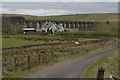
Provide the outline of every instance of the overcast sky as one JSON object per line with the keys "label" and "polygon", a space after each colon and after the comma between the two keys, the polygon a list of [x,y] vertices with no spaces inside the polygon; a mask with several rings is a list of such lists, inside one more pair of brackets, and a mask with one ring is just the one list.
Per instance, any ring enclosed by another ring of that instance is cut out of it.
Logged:
{"label": "overcast sky", "polygon": [[[4,0],[4,2],[2,2],[2,7],[0,7],[0,9],[3,11],[0,11],[0,12],[10,14],[19,14],[32,15],[41,16],[56,15],[61,15],[74,14],[78,13],[79,14],[97,13],[117,13],[118,11],[118,4],[117,0],[116,1],[117,2],[97,2],[98,0],[93,0],[96,1],[96,2],[30,2],[31,1],[29,0],[29,2],[16,2],[18,1],[14,2],[9,2],[10,0]],[[114,1],[115,0],[108,0],[110,1]],[[107,1],[109,1],[107,0],[105,0]],[[13,1],[15,0],[12,0]]]}
{"label": "overcast sky", "polygon": [[118,2],[120,0],[0,0],[3,2]]}

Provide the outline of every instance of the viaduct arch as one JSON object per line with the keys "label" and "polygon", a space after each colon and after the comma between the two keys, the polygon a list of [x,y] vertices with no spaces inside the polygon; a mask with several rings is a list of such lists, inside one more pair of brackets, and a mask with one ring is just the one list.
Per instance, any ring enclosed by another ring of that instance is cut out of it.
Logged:
{"label": "viaduct arch", "polygon": [[75,29],[82,30],[86,30],[92,27],[98,23],[99,22],[88,22],[74,21],[57,21],[43,20],[17,20],[13,22],[15,23],[19,23],[23,25],[23,28],[30,28],[41,29],[42,24],[46,22],[52,22],[57,24],[61,23],[63,25],[64,29]]}

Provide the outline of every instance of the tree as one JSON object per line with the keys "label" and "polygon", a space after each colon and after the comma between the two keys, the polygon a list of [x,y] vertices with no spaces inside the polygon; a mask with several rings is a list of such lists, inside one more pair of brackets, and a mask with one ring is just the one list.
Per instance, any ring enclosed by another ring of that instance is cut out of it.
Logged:
{"label": "tree", "polygon": [[18,23],[14,24],[8,17],[4,17],[3,15],[2,20],[2,32],[5,33],[14,34],[18,34],[23,32],[22,27],[23,29],[23,25],[22,25]]}
{"label": "tree", "polygon": [[10,23],[10,28],[9,33],[12,34],[18,34],[23,33],[23,29],[22,31],[23,28],[21,24],[17,23],[15,25],[11,24]]}
{"label": "tree", "polygon": [[16,33],[18,34],[23,33],[23,25],[22,24],[16,23]]}
{"label": "tree", "polygon": [[2,20],[2,32],[5,33],[9,33],[10,31],[10,26],[11,22],[9,18],[8,17],[4,17],[3,15]]}

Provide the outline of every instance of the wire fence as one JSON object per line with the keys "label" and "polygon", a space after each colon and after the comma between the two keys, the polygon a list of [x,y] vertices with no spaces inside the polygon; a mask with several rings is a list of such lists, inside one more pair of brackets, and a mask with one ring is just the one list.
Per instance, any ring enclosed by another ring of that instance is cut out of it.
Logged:
{"label": "wire fence", "polygon": [[28,70],[26,69],[30,69],[36,66],[40,66],[44,64],[51,63],[49,62],[55,61],[60,59],[65,58],[76,55],[84,54],[89,52],[95,50],[109,46],[115,43],[116,41],[113,39],[102,39],[104,40],[94,41],[89,42],[91,41],[86,42],[88,41],[82,43],[82,42],[79,44],[78,45],[73,43],[71,44],[67,44],[67,45],[65,44],[53,46],[54,45],[50,46],[43,46],[45,47],[41,46],[39,48],[39,46],[31,48],[23,49],[18,50],[20,49],[15,50],[17,51],[13,50],[7,50],[3,51],[3,58],[2,62],[3,70],[3,74],[10,74],[14,72]]}

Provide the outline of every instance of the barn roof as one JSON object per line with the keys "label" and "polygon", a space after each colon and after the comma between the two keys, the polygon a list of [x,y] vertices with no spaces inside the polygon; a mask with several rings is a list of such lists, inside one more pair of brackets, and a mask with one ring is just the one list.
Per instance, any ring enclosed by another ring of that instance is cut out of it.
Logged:
{"label": "barn roof", "polygon": [[23,30],[37,30],[34,28],[23,28]]}

